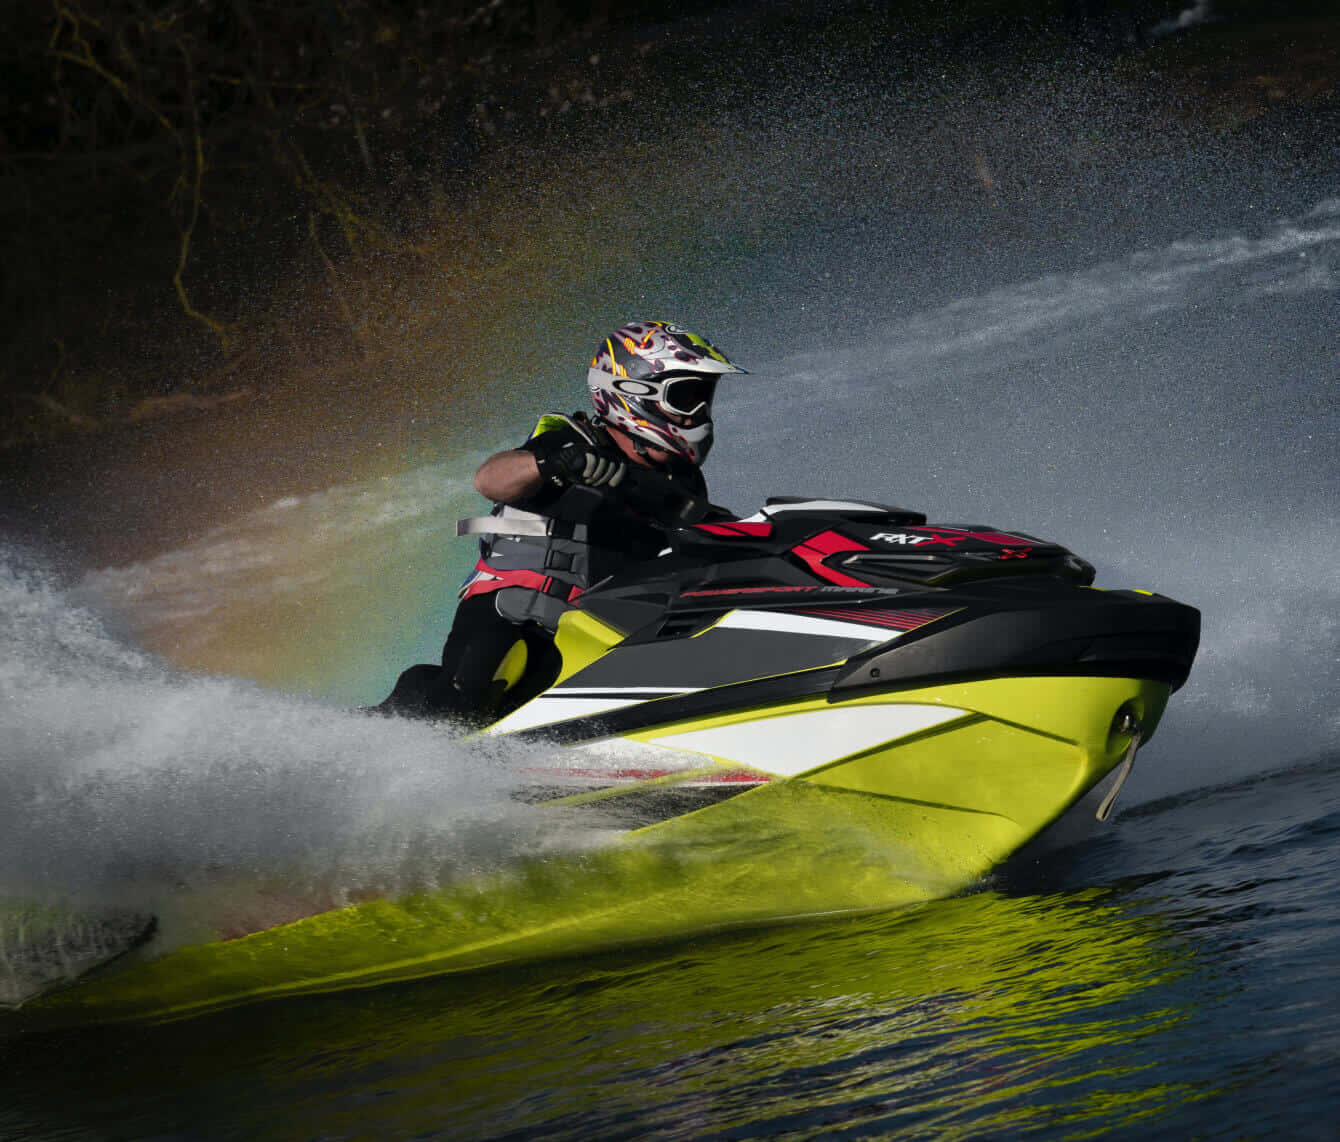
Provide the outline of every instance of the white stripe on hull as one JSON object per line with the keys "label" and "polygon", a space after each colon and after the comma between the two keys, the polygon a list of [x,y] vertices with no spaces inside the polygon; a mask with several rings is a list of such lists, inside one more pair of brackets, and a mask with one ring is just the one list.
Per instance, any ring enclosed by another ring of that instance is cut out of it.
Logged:
{"label": "white stripe on hull", "polygon": [[[483,732],[490,734],[504,734],[535,728],[584,716],[608,712],[655,698],[697,692],[701,688],[669,687],[560,687],[538,697]],[[889,628],[799,614],[745,609],[730,611],[709,630],[731,629],[780,632],[793,635],[846,640],[850,645],[841,652],[848,656],[896,639],[902,632]]]}
{"label": "white stripe on hull", "polygon": [[664,735],[651,739],[654,744],[695,752],[781,776],[795,776],[845,757],[964,716],[968,711],[938,705],[886,704],[859,706],[845,706],[749,720],[712,728]]}
{"label": "white stripe on hull", "polygon": [[624,688],[574,688],[570,690],[558,689],[536,698],[485,730],[485,734],[506,734],[581,717],[608,712],[647,701],[649,696],[667,696],[697,692],[693,689],[628,687]]}
{"label": "white stripe on hull", "polygon": [[847,639],[857,645],[850,652],[858,654],[860,649],[892,640],[903,633],[895,629],[847,621],[841,621],[791,613],[754,610],[735,610],[728,614],[710,629],[734,629],[776,631],[791,634]]}

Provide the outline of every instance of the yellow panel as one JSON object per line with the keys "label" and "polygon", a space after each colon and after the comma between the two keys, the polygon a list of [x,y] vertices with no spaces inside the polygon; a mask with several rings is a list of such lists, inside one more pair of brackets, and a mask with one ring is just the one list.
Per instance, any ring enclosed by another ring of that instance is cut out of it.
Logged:
{"label": "yellow panel", "polygon": [[626,637],[625,633],[584,611],[570,609],[561,616],[554,642],[561,655],[562,661],[561,671],[555,684],[566,679],[592,663],[607,651]]}

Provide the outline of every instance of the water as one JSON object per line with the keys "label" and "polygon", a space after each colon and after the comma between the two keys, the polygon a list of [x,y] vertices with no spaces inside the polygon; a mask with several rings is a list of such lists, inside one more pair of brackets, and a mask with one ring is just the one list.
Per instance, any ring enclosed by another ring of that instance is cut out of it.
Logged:
{"label": "water", "polygon": [[1123,815],[1105,837],[973,894],[890,915],[760,932],[635,952],[248,1009],[180,1024],[28,1039],[0,1046],[5,1073],[0,1135],[17,1138],[471,1138],[1040,1137],[1332,1137],[1338,1054],[1340,758],[1144,805]]}
{"label": "water", "polygon": [[[962,896],[911,909],[236,1010],[175,1024],[0,1037],[0,1137],[26,1139],[548,1137],[1331,1137],[1337,1101],[1340,769],[1337,388],[1340,377],[1340,178],[1331,159],[1280,132],[1229,143],[1176,128],[1087,72],[1034,74],[1001,97],[987,79],[926,68],[914,89],[870,87],[789,61],[744,104],[709,114],[702,149],[717,178],[678,177],[668,197],[652,162],[571,241],[624,236],[607,264],[547,265],[554,341],[565,346],[634,314],[673,316],[718,338],[757,378],[723,390],[710,476],[717,499],[746,511],[771,493],[857,495],[1057,538],[1098,565],[1101,585],[1151,587],[1202,608],[1206,633],[1198,665],[1140,760],[1111,826],[1095,840],[1014,869]],[[261,506],[217,514],[133,558],[63,571],[7,542],[0,555],[0,892],[118,916],[158,915],[167,945],[248,931],[317,909],[433,885],[587,842],[510,798],[528,757],[469,748],[446,730],[358,717],[345,707],[379,699],[404,663],[433,656],[471,551],[450,541],[455,517],[477,510],[468,479],[481,456],[525,433],[534,412],[575,405],[573,369],[521,358],[493,385],[490,413],[455,429],[442,456],[274,493]],[[378,435],[374,425],[311,463],[332,471]],[[244,445],[214,465],[253,476]],[[674,263],[629,254],[672,246]],[[537,320],[524,289],[513,311]],[[518,399],[514,376],[539,376]]]}
{"label": "water", "polygon": [[77,915],[110,909],[157,916],[165,946],[238,935],[332,906],[436,884],[464,868],[474,871],[556,841],[533,812],[510,798],[524,752],[498,759],[481,746],[466,747],[447,729],[373,719],[317,701],[274,694],[239,678],[187,675],[119,640],[44,568],[11,555],[0,569],[0,642],[4,647],[0,774],[6,794],[0,813],[0,898],[44,901]]}

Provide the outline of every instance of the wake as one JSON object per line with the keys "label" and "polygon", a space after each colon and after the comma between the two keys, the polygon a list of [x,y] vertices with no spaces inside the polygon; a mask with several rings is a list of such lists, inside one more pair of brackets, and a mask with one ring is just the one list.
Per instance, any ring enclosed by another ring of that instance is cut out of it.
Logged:
{"label": "wake", "polygon": [[513,747],[468,743],[450,729],[344,711],[316,699],[272,692],[238,678],[181,673],[117,637],[93,610],[78,604],[50,570],[12,550],[0,550],[0,865],[0,944],[14,958],[16,941],[96,945],[96,937],[81,933],[93,917],[155,917],[165,946],[238,935],[358,900],[426,890],[562,843],[548,819],[511,796],[524,781],[523,758]]}

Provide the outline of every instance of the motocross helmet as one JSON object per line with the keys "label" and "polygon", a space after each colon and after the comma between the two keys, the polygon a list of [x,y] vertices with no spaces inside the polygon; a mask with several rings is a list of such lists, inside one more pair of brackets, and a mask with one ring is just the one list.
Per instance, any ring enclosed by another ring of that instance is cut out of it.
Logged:
{"label": "motocross helmet", "polygon": [[646,444],[699,465],[705,460],[713,440],[711,405],[717,381],[724,374],[746,374],[706,339],[670,322],[636,320],[617,329],[600,343],[588,373],[588,382],[597,416],[631,435],[640,452]]}

